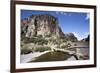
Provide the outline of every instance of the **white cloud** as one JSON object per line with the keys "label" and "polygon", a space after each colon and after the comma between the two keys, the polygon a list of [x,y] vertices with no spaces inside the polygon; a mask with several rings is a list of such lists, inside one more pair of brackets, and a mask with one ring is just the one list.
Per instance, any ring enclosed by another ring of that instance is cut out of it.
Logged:
{"label": "white cloud", "polygon": [[66,15],[68,14],[64,12],[63,14]]}
{"label": "white cloud", "polygon": [[67,14],[66,12],[58,12],[57,10],[56,14],[68,15]]}
{"label": "white cloud", "polygon": [[78,40],[81,40],[83,38],[81,37],[80,36],[78,33],[74,32],[71,32],[75,35],[75,38],[76,36]]}
{"label": "white cloud", "polygon": [[87,32],[84,34],[85,38],[88,37],[89,33],[90,32]]}
{"label": "white cloud", "polygon": [[65,13],[63,12],[59,12],[63,15]]}
{"label": "white cloud", "polygon": [[87,12],[85,19],[86,20],[88,20],[90,18],[90,14],[88,13]]}
{"label": "white cloud", "polygon": [[70,14],[69,12],[69,16],[72,16],[71,12]]}
{"label": "white cloud", "polygon": [[82,35],[77,34],[79,33],[73,32],[72,32],[77,38],[78,40],[82,40],[84,38],[88,37],[89,33],[90,32],[86,32]]}
{"label": "white cloud", "polygon": [[56,10],[56,14],[59,14],[58,10],[57,12]]}
{"label": "white cloud", "polygon": [[63,12],[57,11],[56,10],[56,14],[66,15],[71,16],[72,16],[72,13]]}

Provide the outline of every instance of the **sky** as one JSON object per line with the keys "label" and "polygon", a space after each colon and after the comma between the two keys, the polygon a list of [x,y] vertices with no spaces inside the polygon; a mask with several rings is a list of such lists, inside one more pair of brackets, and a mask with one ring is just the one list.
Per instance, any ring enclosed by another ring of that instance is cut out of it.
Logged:
{"label": "sky", "polygon": [[69,12],[55,11],[43,11],[29,10],[21,10],[21,20],[28,17],[32,15],[45,14],[49,14],[57,18],[58,18],[58,24],[61,28],[62,30],[65,34],[70,33],[74,33],[74,34],[78,39],[79,40],[80,40],[87,37],[89,33],[89,22],[90,16],[89,18],[89,13],[75,12]]}

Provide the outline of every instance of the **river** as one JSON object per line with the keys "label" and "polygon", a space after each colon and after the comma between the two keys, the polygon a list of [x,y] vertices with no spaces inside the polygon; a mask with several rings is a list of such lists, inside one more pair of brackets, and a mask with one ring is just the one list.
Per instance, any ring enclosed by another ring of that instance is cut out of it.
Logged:
{"label": "river", "polygon": [[[38,57],[34,60],[34,59],[29,62],[42,62],[55,61],[63,61],[71,58],[73,56],[67,53],[58,51],[53,51],[55,52],[49,52]],[[80,52],[83,54],[88,56],[88,58],[85,58],[88,59],[89,59],[89,52],[89,48],[80,48]],[[75,60],[75,59],[74,58],[74,60]],[[84,60],[85,60],[85,59],[84,59]]]}

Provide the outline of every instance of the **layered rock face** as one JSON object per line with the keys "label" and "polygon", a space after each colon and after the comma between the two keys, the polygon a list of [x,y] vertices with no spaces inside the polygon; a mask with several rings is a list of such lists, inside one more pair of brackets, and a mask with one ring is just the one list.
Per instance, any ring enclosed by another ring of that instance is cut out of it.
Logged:
{"label": "layered rock face", "polygon": [[40,15],[33,15],[21,21],[21,34],[24,34],[26,36],[24,37],[29,37],[30,38],[38,36],[47,37],[52,37],[57,38],[64,37],[64,34],[58,24],[58,19],[56,17],[46,14],[42,14]]}

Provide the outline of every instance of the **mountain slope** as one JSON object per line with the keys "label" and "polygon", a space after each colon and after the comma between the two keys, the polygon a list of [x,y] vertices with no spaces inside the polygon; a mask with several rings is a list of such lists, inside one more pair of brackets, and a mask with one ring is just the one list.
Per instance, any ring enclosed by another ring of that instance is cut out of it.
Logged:
{"label": "mountain slope", "polygon": [[22,20],[21,23],[21,34],[25,36],[26,37],[31,38],[35,36],[36,38],[36,36],[49,37],[57,38],[64,37],[64,34],[58,24],[58,19],[55,17],[48,14],[42,14],[40,15],[34,15],[30,16],[27,18]]}

